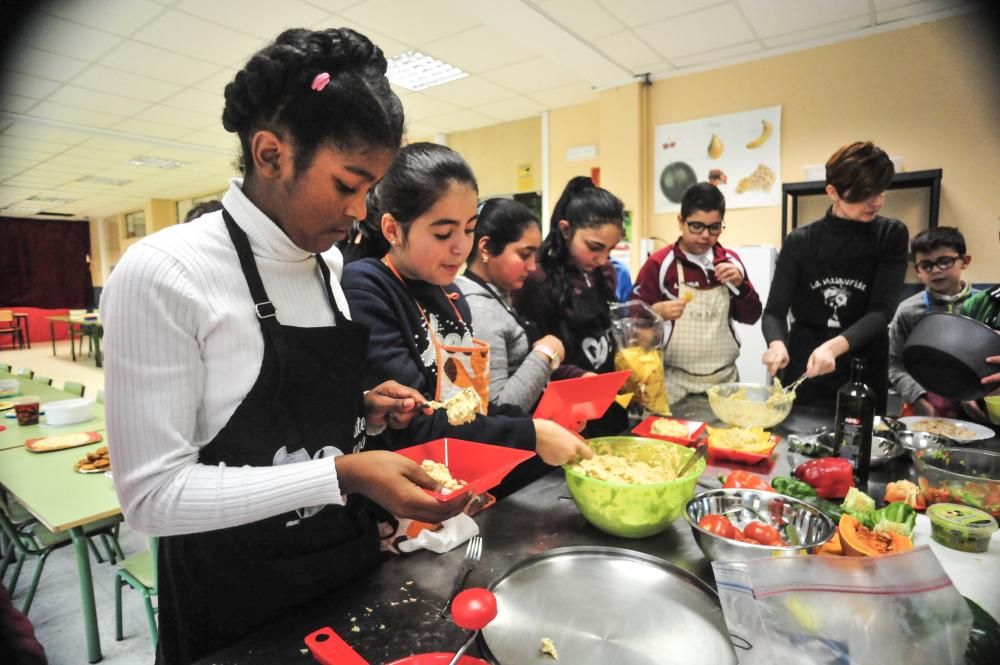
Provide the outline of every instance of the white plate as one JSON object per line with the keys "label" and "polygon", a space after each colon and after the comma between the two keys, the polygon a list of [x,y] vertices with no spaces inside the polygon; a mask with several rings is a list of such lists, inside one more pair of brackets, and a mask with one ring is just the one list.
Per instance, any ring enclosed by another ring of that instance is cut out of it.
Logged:
{"label": "white plate", "polygon": [[[953,437],[945,437],[951,439],[960,443],[993,438],[996,434],[988,427],[975,423],[958,419],[948,418],[939,418],[935,417],[934,420],[940,420],[958,426],[965,428],[973,432],[975,436],[965,439],[957,439]],[[932,419],[926,416],[907,416],[897,419],[909,428],[920,421]]]}

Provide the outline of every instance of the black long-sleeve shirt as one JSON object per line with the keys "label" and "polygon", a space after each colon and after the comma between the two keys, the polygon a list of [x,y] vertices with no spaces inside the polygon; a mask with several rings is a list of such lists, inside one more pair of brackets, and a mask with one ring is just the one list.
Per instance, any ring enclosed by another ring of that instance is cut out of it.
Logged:
{"label": "black long-sleeve shirt", "polygon": [[786,341],[788,333],[787,316],[790,309],[797,326],[804,326],[827,338],[843,335],[853,350],[862,348],[885,332],[893,314],[905,274],[908,248],[908,229],[898,220],[877,216],[870,222],[858,222],[835,217],[830,209],[824,218],[793,231],[785,240],[779,256],[762,322],[763,334],[768,344],[775,340]]}

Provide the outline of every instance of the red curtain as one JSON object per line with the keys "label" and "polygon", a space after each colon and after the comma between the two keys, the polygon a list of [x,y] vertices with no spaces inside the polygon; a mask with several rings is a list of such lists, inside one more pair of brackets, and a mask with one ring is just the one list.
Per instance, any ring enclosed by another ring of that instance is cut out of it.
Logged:
{"label": "red curtain", "polygon": [[92,284],[89,265],[90,243],[89,223],[80,221],[40,220],[0,217],[0,307],[83,308],[89,305]]}

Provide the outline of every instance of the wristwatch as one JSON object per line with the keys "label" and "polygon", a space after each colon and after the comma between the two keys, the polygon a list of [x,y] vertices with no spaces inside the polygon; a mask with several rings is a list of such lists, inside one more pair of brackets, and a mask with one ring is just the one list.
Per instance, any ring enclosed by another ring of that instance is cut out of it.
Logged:
{"label": "wristwatch", "polygon": [[548,358],[549,362],[549,366],[552,371],[556,370],[560,366],[561,358],[557,352],[547,345],[543,344],[538,344],[533,347],[533,351],[538,351]]}

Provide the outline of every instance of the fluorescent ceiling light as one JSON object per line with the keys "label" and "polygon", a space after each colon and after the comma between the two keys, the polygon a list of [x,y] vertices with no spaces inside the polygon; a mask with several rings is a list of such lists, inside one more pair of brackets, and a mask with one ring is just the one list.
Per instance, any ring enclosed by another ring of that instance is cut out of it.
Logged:
{"label": "fluorescent ceiling light", "polygon": [[107,177],[89,175],[77,179],[78,182],[118,186],[122,186],[131,183],[133,180],[125,179],[119,179]]}
{"label": "fluorescent ceiling light", "polygon": [[466,77],[467,73],[458,68],[419,52],[411,50],[395,56],[388,61],[388,67],[387,76],[391,83],[409,90],[418,91]]}
{"label": "fluorescent ceiling light", "polygon": [[43,196],[35,195],[27,198],[27,201],[63,204],[73,203],[79,199],[49,196]]}
{"label": "fluorescent ceiling light", "polygon": [[162,158],[154,157],[146,155],[141,155],[128,160],[125,163],[132,166],[147,167],[151,167],[163,169],[175,169],[185,165],[186,162]]}
{"label": "fluorescent ceiling light", "polygon": [[41,211],[40,207],[22,204],[21,202],[17,204],[12,204],[5,207],[1,209],[5,211],[16,212],[25,212],[36,213]]}

